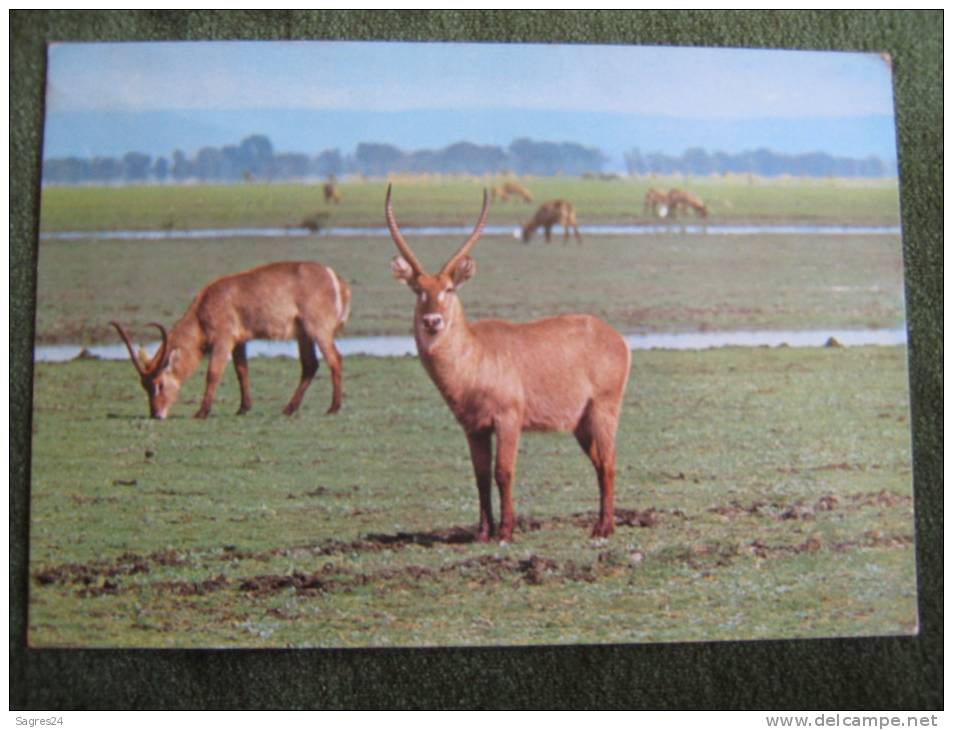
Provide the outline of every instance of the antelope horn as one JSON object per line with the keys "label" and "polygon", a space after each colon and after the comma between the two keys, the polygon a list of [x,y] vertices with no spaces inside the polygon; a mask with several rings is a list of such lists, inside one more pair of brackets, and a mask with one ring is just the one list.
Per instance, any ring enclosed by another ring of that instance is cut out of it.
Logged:
{"label": "antelope horn", "polygon": [[148,325],[158,328],[161,334],[162,340],[160,348],[154,359],[156,364],[151,373],[165,368],[168,364],[171,353],[168,346],[168,334],[165,327],[161,324],[156,322],[152,322]]}
{"label": "antelope horn", "polygon": [[486,189],[483,190],[483,207],[478,221],[473,231],[470,235],[457,251],[447,262],[441,270],[441,274],[446,274],[452,271],[460,259],[465,256],[479,238],[486,224],[489,210],[489,197]]}
{"label": "antelope horn", "polygon": [[385,203],[385,216],[389,230],[393,240],[400,251],[404,258],[413,270],[415,274],[419,275],[423,273],[424,269],[413,253],[401,234],[394,216],[391,203],[391,185],[388,184]]}
{"label": "antelope horn", "polygon": [[139,375],[143,378],[148,377],[148,373],[141,365],[134,349],[130,338],[126,331],[121,324],[115,321],[111,321],[110,323],[117,331],[124,342],[130,355],[131,360]]}
{"label": "antelope horn", "polygon": [[110,322],[116,329],[126,346],[134,366],[142,379],[149,379],[168,364],[170,354],[168,344],[168,334],[163,325],[154,322],[149,324],[156,327],[160,330],[162,341],[160,348],[154,358],[152,367],[144,368],[136,354],[130,337],[121,324],[115,321]]}

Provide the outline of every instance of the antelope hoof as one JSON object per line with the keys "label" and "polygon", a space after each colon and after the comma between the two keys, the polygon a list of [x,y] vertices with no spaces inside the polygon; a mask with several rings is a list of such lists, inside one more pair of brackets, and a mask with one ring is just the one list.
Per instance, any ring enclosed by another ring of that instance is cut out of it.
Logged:
{"label": "antelope hoof", "polygon": [[246,414],[250,409],[250,405],[242,405],[238,410],[235,415],[241,416]]}
{"label": "antelope hoof", "polygon": [[591,535],[592,538],[608,538],[614,532],[614,525],[610,523],[606,524],[599,521],[593,529]]}
{"label": "antelope hoof", "polygon": [[326,412],[326,415],[335,414],[340,410],[341,406],[342,405],[338,402],[332,404]]}
{"label": "antelope hoof", "polygon": [[205,419],[208,417],[210,409],[208,408],[202,407],[194,414],[194,418],[199,419]]}

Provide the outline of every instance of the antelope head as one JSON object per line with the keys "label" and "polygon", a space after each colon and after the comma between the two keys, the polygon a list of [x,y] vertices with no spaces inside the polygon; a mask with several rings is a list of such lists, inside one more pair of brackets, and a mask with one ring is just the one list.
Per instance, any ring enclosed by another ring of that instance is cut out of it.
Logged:
{"label": "antelope head", "polygon": [[160,323],[149,323],[160,330],[162,340],[161,345],[150,361],[143,357],[141,351],[137,354],[134,349],[130,338],[123,326],[116,321],[109,322],[114,326],[127,347],[131,360],[139,375],[141,384],[149,399],[150,413],[151,417],[163,420],[178,397],[181,383],[170,367],[173,351],[170,347],[168,333]]}
{"label": "antelope head", "polygon": [[453,256],[446,262],[437,274],[430,274],[424,269],[400,233],[391,207],[391,187],[388,185],[385,207],[386,220],[393,240],[401,254],[391,259],[391,270],[395,278],[405,283],[417,296],[415,312],[415,333],[419,343],[428,346],[435,344],[457,322],[463,319],[462,306],[456,294],[457,289],[475,274],[475,261],[467,254],[479,238],[487,221],[489,204],[488,191],[484,190],[482,211],[474,230]]}

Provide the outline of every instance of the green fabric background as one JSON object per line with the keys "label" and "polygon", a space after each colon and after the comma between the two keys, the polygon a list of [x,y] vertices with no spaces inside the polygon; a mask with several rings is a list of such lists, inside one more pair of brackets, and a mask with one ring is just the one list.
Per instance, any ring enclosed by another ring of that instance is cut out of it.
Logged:
{"label": "green fabric background", "polygon": [[[10,320],[10,683],[11,709],[391,708],[794,709],[937,709],[942,707],[942,256],[942,11],[196,11],[84,12],[10,11]],[[656,645],[420,650],[170,651],[30,650],[25,647],[33,330],[46,43],[57,40],[352,39],[656,44],[887,51],[894,57],[914,440],[920,635],[902,638]]]}

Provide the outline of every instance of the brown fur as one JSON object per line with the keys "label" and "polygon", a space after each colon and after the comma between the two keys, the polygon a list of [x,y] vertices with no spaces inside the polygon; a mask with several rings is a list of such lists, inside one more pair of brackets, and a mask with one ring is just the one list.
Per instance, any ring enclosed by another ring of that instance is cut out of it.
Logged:
{"label": "brown fur", "polygon": [[322,186],[323,194],[325,203],[332,202],[339,205],[341,198],[336,185],[332,182],[325,182]]}
{"label": "brown fur", "polygon": [[[386,209],[392,236],[402,254],[391,261],[392,273],[418,295],[413,326],[421,362],[466,434],[478,488],[480,508],[479,540],[486,541],[497,532],[492,517],[491,486],[494,476],[500,493],[499,539],[511,541],[515,522],[512,491],[519,438],[522,431],[572,431],[596,470],[600,491],[600,512],[592,536],[607,537],[614,531],[615,437],[632,356],[623,338],[603,321],[589,315],[573,314],[520,323],[491,319],[468,323],[456,290],[475,273],[475,261],[466,254],[478,238],[486,219],[488,198],[476,230],[436,276],[425,272],[400,234],[391,211],[389,188]],[[493,465],[491,435],[496,434],[496,459]]]}
{"label": "brown fur", "polygon": [[502,202],[507,202],[509,198],[509,194],[504,190],[503,186],[493,186],[490,191],[490,197],[492,201],[500,200]]}
{"label": "brown fur", "polygon": [[668,198],[668,194],[662,190],[655,188],[650,188],[645,195],[643,203],[643,214],[659,215],[658,209],[660,205],[667,205]]}
{"label": "brown fur", "polygon": [[537,229],[543,227],[546,243],[551,242],[551,233],[553,226],[558,224],[564,227],[564,243],[568,243],[570,229],[572,229],[578,243],[582,243],[573,206],[568,200],[556,199],[544,203],[540,206],[531,220],[522,227],[522,239],[524,243],[528,243]]}
{"label": "brown fur", "polygon": [[697,215],[704,218],[708,216],[708,209],[698,197],[687,191],[673,187],[667,194],[667,202],[671,216],[674,218],[680,208],[687,213],[688,208],[692,208]]}
{"label": "brown fur", "polygon": [[528,203],[533,201],[533,197],[529,190],[521,184],[515,181],[508,181],[499,186],[494,186],[491,190],[491,200],[499,199],[503,202],[509,201],[510,196],[515,196]]}
{"label": "brown fur", "polygon": [[290,414],[296,411],[319,366],[313,344],[318,346],[331,372],[333,395],[329,413],[337,412],[342,402],[341,357],[334,343],[334,337],[348,318],[350,306],[350,287],[331,269],[314,262],[277,262],[215,280],[200,291],[183,316],[169,331],[157,324],[164,342],[150,361],[138,364],[129,336],[118,322],[113,323],[126,345],[148,396],[152,418],[164,418],[178,396],[179,388],[198,366],[204,354],[210,355],[205,393],[196,417],[205,418],[210,411],[218,383],[231,355],[241,388],[240,415],[251,408],[245,343],[253,339],[297,339],[302,367],[301,381],[283,412]]}

